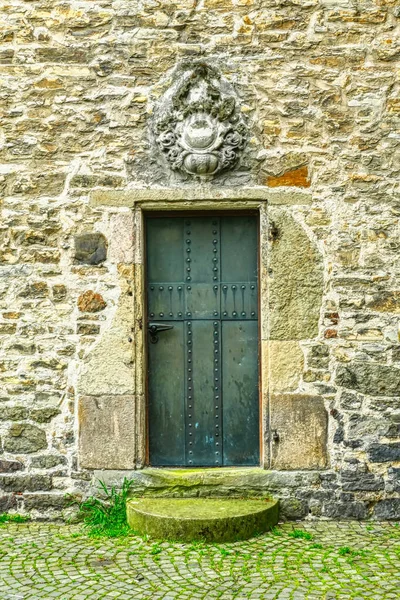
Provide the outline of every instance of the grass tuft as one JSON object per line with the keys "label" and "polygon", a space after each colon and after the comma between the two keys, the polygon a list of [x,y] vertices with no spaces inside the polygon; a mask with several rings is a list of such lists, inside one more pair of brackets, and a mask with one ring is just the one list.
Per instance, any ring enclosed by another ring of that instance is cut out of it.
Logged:
{"label": "grass tuft", "polygon": [[291,536],[290,537],[298,539],[312,540],[314,536],[310,533],[306,531],[299,529],[295,529],[287,535]]}
{"label": "grass tuft", "polygon": [[363,552],[361,551],[353,550],[346,546],[344,546],[339,548],[338,552],[340,556],[347,556],[353,558],[358,556],[362,556]]}
{"label": "grass tuft", "polygon": [[130,488],[133,482],[125,477],[121,489],[118,489],[114,486],[108,488],[104,481],[99,481],[99,485],[100,497],[91,496],[79,504],[79,513],[82,518],[84,526],[88,531],[89,537],[116,537],[125,536],[132,533],[127,522],[126,505]]}
{"label": "grass tuft", "polygon": [[29,515],[12,514],[4,513],[0,515],[0,524],[11,523],[24,523],[31,520]]}

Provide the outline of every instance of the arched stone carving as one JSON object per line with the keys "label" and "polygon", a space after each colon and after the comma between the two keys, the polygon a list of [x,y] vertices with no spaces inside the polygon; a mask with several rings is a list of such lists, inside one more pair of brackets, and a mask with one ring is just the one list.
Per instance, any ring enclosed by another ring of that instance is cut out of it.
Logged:
{"label": "arched stone carving", "polygon": [[191,176],[197,176],[201,178],[210,178],[222,171],[232,169],[238,161],[240,154],[247,142],[248,131],[240,110],[239,102],[231,84],[213,67],[203,62],[184,64],[173,83],[156,105],[151,125],[154,143],[172,170]]}

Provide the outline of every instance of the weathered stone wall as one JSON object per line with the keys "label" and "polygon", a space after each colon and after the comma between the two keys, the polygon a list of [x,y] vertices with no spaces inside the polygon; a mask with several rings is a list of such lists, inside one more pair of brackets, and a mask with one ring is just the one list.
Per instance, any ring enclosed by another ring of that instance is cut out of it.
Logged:
{"label": "weathered stone wall", "polygon": [[[133,430],[126,411],[143,423],[142,390],[133,348],[141,342],[141,315],[134,311],[141,293],[140,214],[107,190],[155,186],[193,188],[194,181],[164,170],[147,139],[147,122],[157,98],[162,94],[176,65],[184,59],[203,58],[219,68],[237,89],[252,137],[238,167],[210,182],[210,198],[224,187],[257,186],[287,194],[284,206],[272,206],[262,218],[271,263],[262,264],[263,300],[271,315],[263,333],[263,354],[269,358],[265,376],[266,421],[282,425],[282,411],[291,412],[289,422],[299,438],[313,435],[313,455],[300,466],[307,470],[289,472],[290,454],[277,452],[270,438],[264,441],[272,449],[266,465],[286,469],[273,475],[273,492],[284,497],[287,515],[300,516],[399,518],[400,512],[400,263],[399,259],[400,85],[400,9],[397,0],[116,0],[63,2],[17,0],[3,3],[0,19],[0,163],[0,441],[0,511],[17,508],[36,515],[55,516],[66,507],[65,493],[86,493],[94,468],[109,467],[126,470],[142,464],[140,432]],[[93,435],[98,432],[121,443],[92,450]],[[103,188],[103,202],[89,202],[95,188]],[[290,287],[281,284],[291,264]],[[90,423],[78,442],[79,423]],[[327,430],[327,451],[321,440]],[[296,448],[296,434],[289,444]]]}

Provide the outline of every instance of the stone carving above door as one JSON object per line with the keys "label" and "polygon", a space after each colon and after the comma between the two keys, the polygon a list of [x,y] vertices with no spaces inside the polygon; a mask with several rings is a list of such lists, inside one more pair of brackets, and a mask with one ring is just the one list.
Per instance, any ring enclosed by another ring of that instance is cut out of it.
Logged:
{"label": "stone carving above door", "polygon": [[165,159],[172,170],[191,176],[207,179],[222,171],[234,168],[247,141],[248,130],[240,110],[240,104],[231,84],[221,74],[217,69],[203,62],[186,64],[180,71],[175,80],[157,103],[151,125],[153,140],[158,150]]}

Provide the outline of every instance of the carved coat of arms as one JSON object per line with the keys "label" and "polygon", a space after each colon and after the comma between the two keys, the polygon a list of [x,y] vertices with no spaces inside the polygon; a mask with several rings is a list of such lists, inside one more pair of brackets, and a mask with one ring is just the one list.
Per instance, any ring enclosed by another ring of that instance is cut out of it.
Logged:
{"label": "carved coat of arms", "polygon": [[220,172],[234,167],[247,141],[247,128],[240,111],[240,107],[232,87],[215,68],[203,63],[198,63],[183,70],[180,76],[159,101],[155,110],[152,124],[153,138],[157,147],[173,170],[180,171],[186,174],[203,178],[209,178]]}

